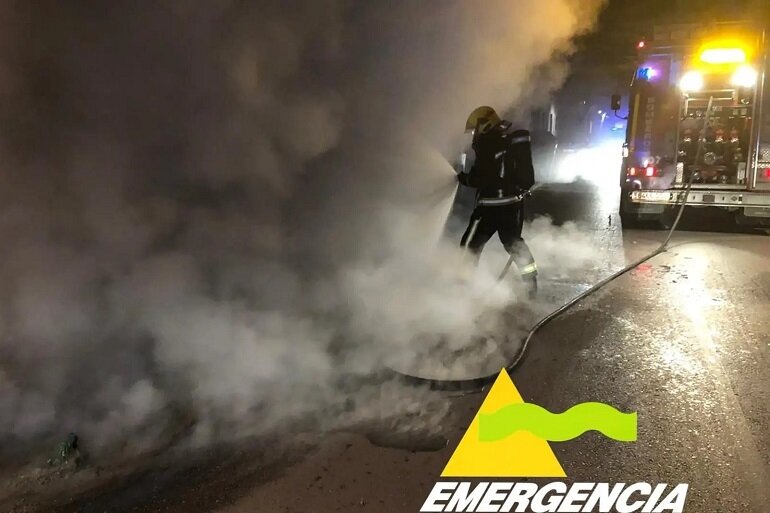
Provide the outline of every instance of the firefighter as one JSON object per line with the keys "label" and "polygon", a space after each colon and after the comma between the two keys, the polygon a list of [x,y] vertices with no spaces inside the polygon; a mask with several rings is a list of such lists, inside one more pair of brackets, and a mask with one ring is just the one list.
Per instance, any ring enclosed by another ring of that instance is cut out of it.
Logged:
{"label": "firefighter", "polygon": [[521,236],[524,218],[524,198],[534,183],[534,170],[532,162],[530,135],[526,130],[511,130],[511,123],[501,119],[491,107],[483,106],[474,110],[469,116],[466,123],[466,131],[472,131],[475,161],[469,173],[460,172],[457,177],[461,184],[477,189],[475,207],[461,242],[462,247],[467,249],[478,259],[485,245],[496,232],[504,247],[518,268],[532,298],[537,292],[537,267],[531,252]]}

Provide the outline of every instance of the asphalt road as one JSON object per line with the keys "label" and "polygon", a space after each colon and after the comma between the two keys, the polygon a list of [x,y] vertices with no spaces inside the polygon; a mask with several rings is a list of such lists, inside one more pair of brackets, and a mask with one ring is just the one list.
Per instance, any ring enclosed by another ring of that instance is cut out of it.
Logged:
{"label": "asphalt road", "polygon": [[[639,415],[638,442],[619,443],[592,432],[572,441],[550,444],[568,476],[566,482],[690,483],[686,513],[766,513],[770,508],[770,236],[741,232],[710,224],[707,231],[693,231],[702,225],[702,211],[687,216],[685,230],[674,235],[670,250],[615,281],[537,333],[524,362],[511,376],[524,398],[557,413],[583,401],[602,401]],[[418,410],[410,415],[420,421],[405,426],[394,421],[325,433],[301,432],[207,452],[181,467],[175,459],[158,458],[149,468],[84,493],[60,496],[41,511],[152,511],[240,513],[255,512],[417,512],[482,402],[484,394],[458,396],[400,387],[393,394],[414,395]],[[666,233],[652,230],[622,231],[616,213],[617,189],[584,183],[547,186],[537,192],[530,205],[531,215],[550,214],[557,225],[577,221],[605,257],[581,273],[567,277],[550,275],[548,267],[541,270],[542,294],[550,305],[559,303],[655,247]]]}

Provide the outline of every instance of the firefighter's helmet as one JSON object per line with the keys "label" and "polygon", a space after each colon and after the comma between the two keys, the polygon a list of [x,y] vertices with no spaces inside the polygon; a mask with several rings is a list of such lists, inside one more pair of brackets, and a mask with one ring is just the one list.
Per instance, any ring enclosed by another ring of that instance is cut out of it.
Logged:
{"label": "firefighter's helmet", "polygon": [[465,130],[466,132],[470,131],[474,131],[474,135],[485,134],[495,127],[499,125],[502,121],[494,109],[488,106],[481,106],[472,111],[467,120]]}

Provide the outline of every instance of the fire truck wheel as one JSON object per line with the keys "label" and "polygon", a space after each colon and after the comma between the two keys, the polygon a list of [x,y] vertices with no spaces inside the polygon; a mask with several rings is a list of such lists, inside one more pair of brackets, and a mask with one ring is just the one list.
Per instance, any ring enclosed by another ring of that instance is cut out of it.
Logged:
{"label": "fire truck wheel", "polygon": [[631,204],[628,191],[621,190],[621,196],[619,208],[619,215],[623,229],[633,229],[638,228],[642,225],[638,215],[629,208]]}
{"label": "fire truck wheel", "polygon": [[765,234],[770,235],[770,218],[746,216],[741,209],[735,215],[734,219],[736,224],[739,226],[749,228]]}
{"label": "fire truck wheel", "polygon": [[661,229],[668,230],[672,227],[676,219],[677,211],[670,207],[666,207],[664,211],[657,219],[657,223]]}
{"label": "fire truck wheel", "polygon": [[628,212],[621,210],[619,213],[621,224],[623,229],[636,229],[640,227],[642,223],[641,222],[636,214]]}

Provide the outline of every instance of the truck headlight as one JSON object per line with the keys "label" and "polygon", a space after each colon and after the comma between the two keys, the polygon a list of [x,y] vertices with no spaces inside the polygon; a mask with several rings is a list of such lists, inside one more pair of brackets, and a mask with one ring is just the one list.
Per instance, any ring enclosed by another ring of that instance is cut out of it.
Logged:
{"label": "truck headlight", "polygon": [[679,83],[679,86],[682,92],[695,92],[699,91],[703,88],[704,84],[704,78],[702,73],[698,71],[689,71],[683,75]]}
{"label": "truck headlight", "polygon": [[748,88],[754,87],[756,84],[758,76],[758,72],[752,67],[747,65],[743,65],[736,70],[732,76],[731,82],[734,86]]}

